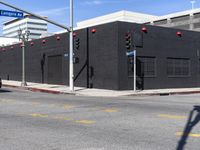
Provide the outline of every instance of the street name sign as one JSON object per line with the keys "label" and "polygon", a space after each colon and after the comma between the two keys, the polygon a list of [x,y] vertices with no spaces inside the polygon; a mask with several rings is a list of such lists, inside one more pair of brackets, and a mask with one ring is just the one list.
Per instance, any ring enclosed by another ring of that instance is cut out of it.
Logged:
{"label": "street name sign", "polygon": [[126,51],[126,56],[134,56],[135,54],[135,50],[127,52]]}
{"label": "street name sign", "polygon": [[0,16],[12,17],[19,18],[23,18],[24,16],[25,15],[21,12],[12,11],[6,10],[0,10]]}

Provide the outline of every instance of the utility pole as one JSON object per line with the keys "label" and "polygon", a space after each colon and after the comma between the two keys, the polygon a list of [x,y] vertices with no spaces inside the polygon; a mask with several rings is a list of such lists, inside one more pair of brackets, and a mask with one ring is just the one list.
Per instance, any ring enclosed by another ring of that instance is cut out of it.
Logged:
{"label": "utility pole", "polygon": [[[136,92],[136,80],[138,79],[136,77],[138,76],[136,75],[136,58],[138,57],[136,56],[136,48],[134,48],[134,51],[133,51],[134,52],[134,92]],[[135,47],[135,46],[134,46]]]}
{"label": "utility pole", "polygon": [[18,30],[19,41],[20,39],[22,42],[22,46],[21,44],[22,50],[22,81],[21,86],[27,86],[27,85],[25,77],[25,41],[28,41],[30,33],[30,31],[26,30],[24,34],[22,29]]}
{"label": "utility pole", "polygon": [[70,36],[70,41],[69,39],[70,43],[69,42],[70,48],[69,52],[70,50],[69,54],[70,53],[69,57],[70,55],[69,60],[69,81],[70,91],[73,92],[74,92],[74,76],[73,61],[73,0],[70,0],[70,34],[69,32]]}
{"label": "utility pole", "polygon": [[197,2],[194,0],[189,1],[191,2],[192,6],[192,11],[194,8],[194,4]]}

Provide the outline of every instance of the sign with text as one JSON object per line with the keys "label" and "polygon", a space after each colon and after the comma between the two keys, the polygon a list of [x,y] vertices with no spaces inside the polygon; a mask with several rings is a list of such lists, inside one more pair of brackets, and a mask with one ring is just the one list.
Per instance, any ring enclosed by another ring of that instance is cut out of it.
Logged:
{"label": "sign with text", "polygon": [[0,16],[12,17],[19,18],[23,18],[24,16],[25,15],[21,12],[12,11],[6,10],[0,10]]}
{"label": "sign with text", "polygon": [[135,50],[127,52],[126,51],[126,56],[134,56],[135,54]]}

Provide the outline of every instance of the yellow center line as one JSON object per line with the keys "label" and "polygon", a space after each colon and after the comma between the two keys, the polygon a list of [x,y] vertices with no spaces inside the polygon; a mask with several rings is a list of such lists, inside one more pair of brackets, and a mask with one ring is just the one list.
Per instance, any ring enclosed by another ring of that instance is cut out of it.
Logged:
{"label": "yellow center line", "polygon": [[84,124],[95,124],[96,122],[97,121],[89,120],[77,120],[74,122]]}
{"label": "yellow center line", "polygon": [[74,108],[74,106],[73,105],[69,105],[67,104],[65,105],[61,108],[68,109]]}
{"label": "yellow center line", "polygon": [[34,117],[38,117],[45,118],[49,116],[45,114],[30,114],[30,116]]}
{"label": "yellow center line", "polygon": [[[200,138],[200,134],[195,134],[191,133],[187,135],[190,137]],[[183,134],[185,133],[181,132],[176,132],[176,136],[184,136],[182,135],[187,136]]]}
{"label": "yellow center line", "polygon": [[159,117],[173,119],[185,119],[187,117],[185,116],[181,116],[173,115],[165,114],[162,114],[158,115]]}
{"label": "yellow center line", "polygon": [[119,110],[112,108],[107,108],[109,109],[104,109],[103,112],[112,113],[117,112]]}

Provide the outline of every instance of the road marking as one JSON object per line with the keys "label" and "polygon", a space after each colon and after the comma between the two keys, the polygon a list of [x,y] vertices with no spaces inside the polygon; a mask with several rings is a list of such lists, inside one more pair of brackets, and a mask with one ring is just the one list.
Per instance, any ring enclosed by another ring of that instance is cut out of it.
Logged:
{"label": "road marking", "polygon": [[103,112],[112,113],[117,112],[119,110],[112,108],[107,108],[109,109],[104,109]]}
{"label": "road marking", "polygon": [[97,121],[89,120],[79,120],[75,121],[76,123],[87,124],[95,124],[96,122]]}
{"label": "road marking", "polygon": [[158,115],[159,117],[173,119],[185,119],[187,117],[185,116],[181,116],[173,115],[165,114],[162,114]]}
{"label": "road marking", "polygon": [[17,101],[10,99],[0,99],[0,103],[15,103]]}
{"label": "road marking", "polygon": [[[187,135],[190,137],[200,138],[200,134],[193,134],[191,133]],[[181,132],[178,132],[177,131],[176,136],[184,136],[182,135],[187,136],[183,134],[185,133]]]}
{"label": "road marking", "polygon": [[62,107],[62,108],[66,109],[70,109],[74,107],[73,105],[69,105],[67,104]]}
{"label": "road marking", "polygon": [[38,117],[45,118],[49,116],[45,114],[30,114],[30,116],[34,117]]}

